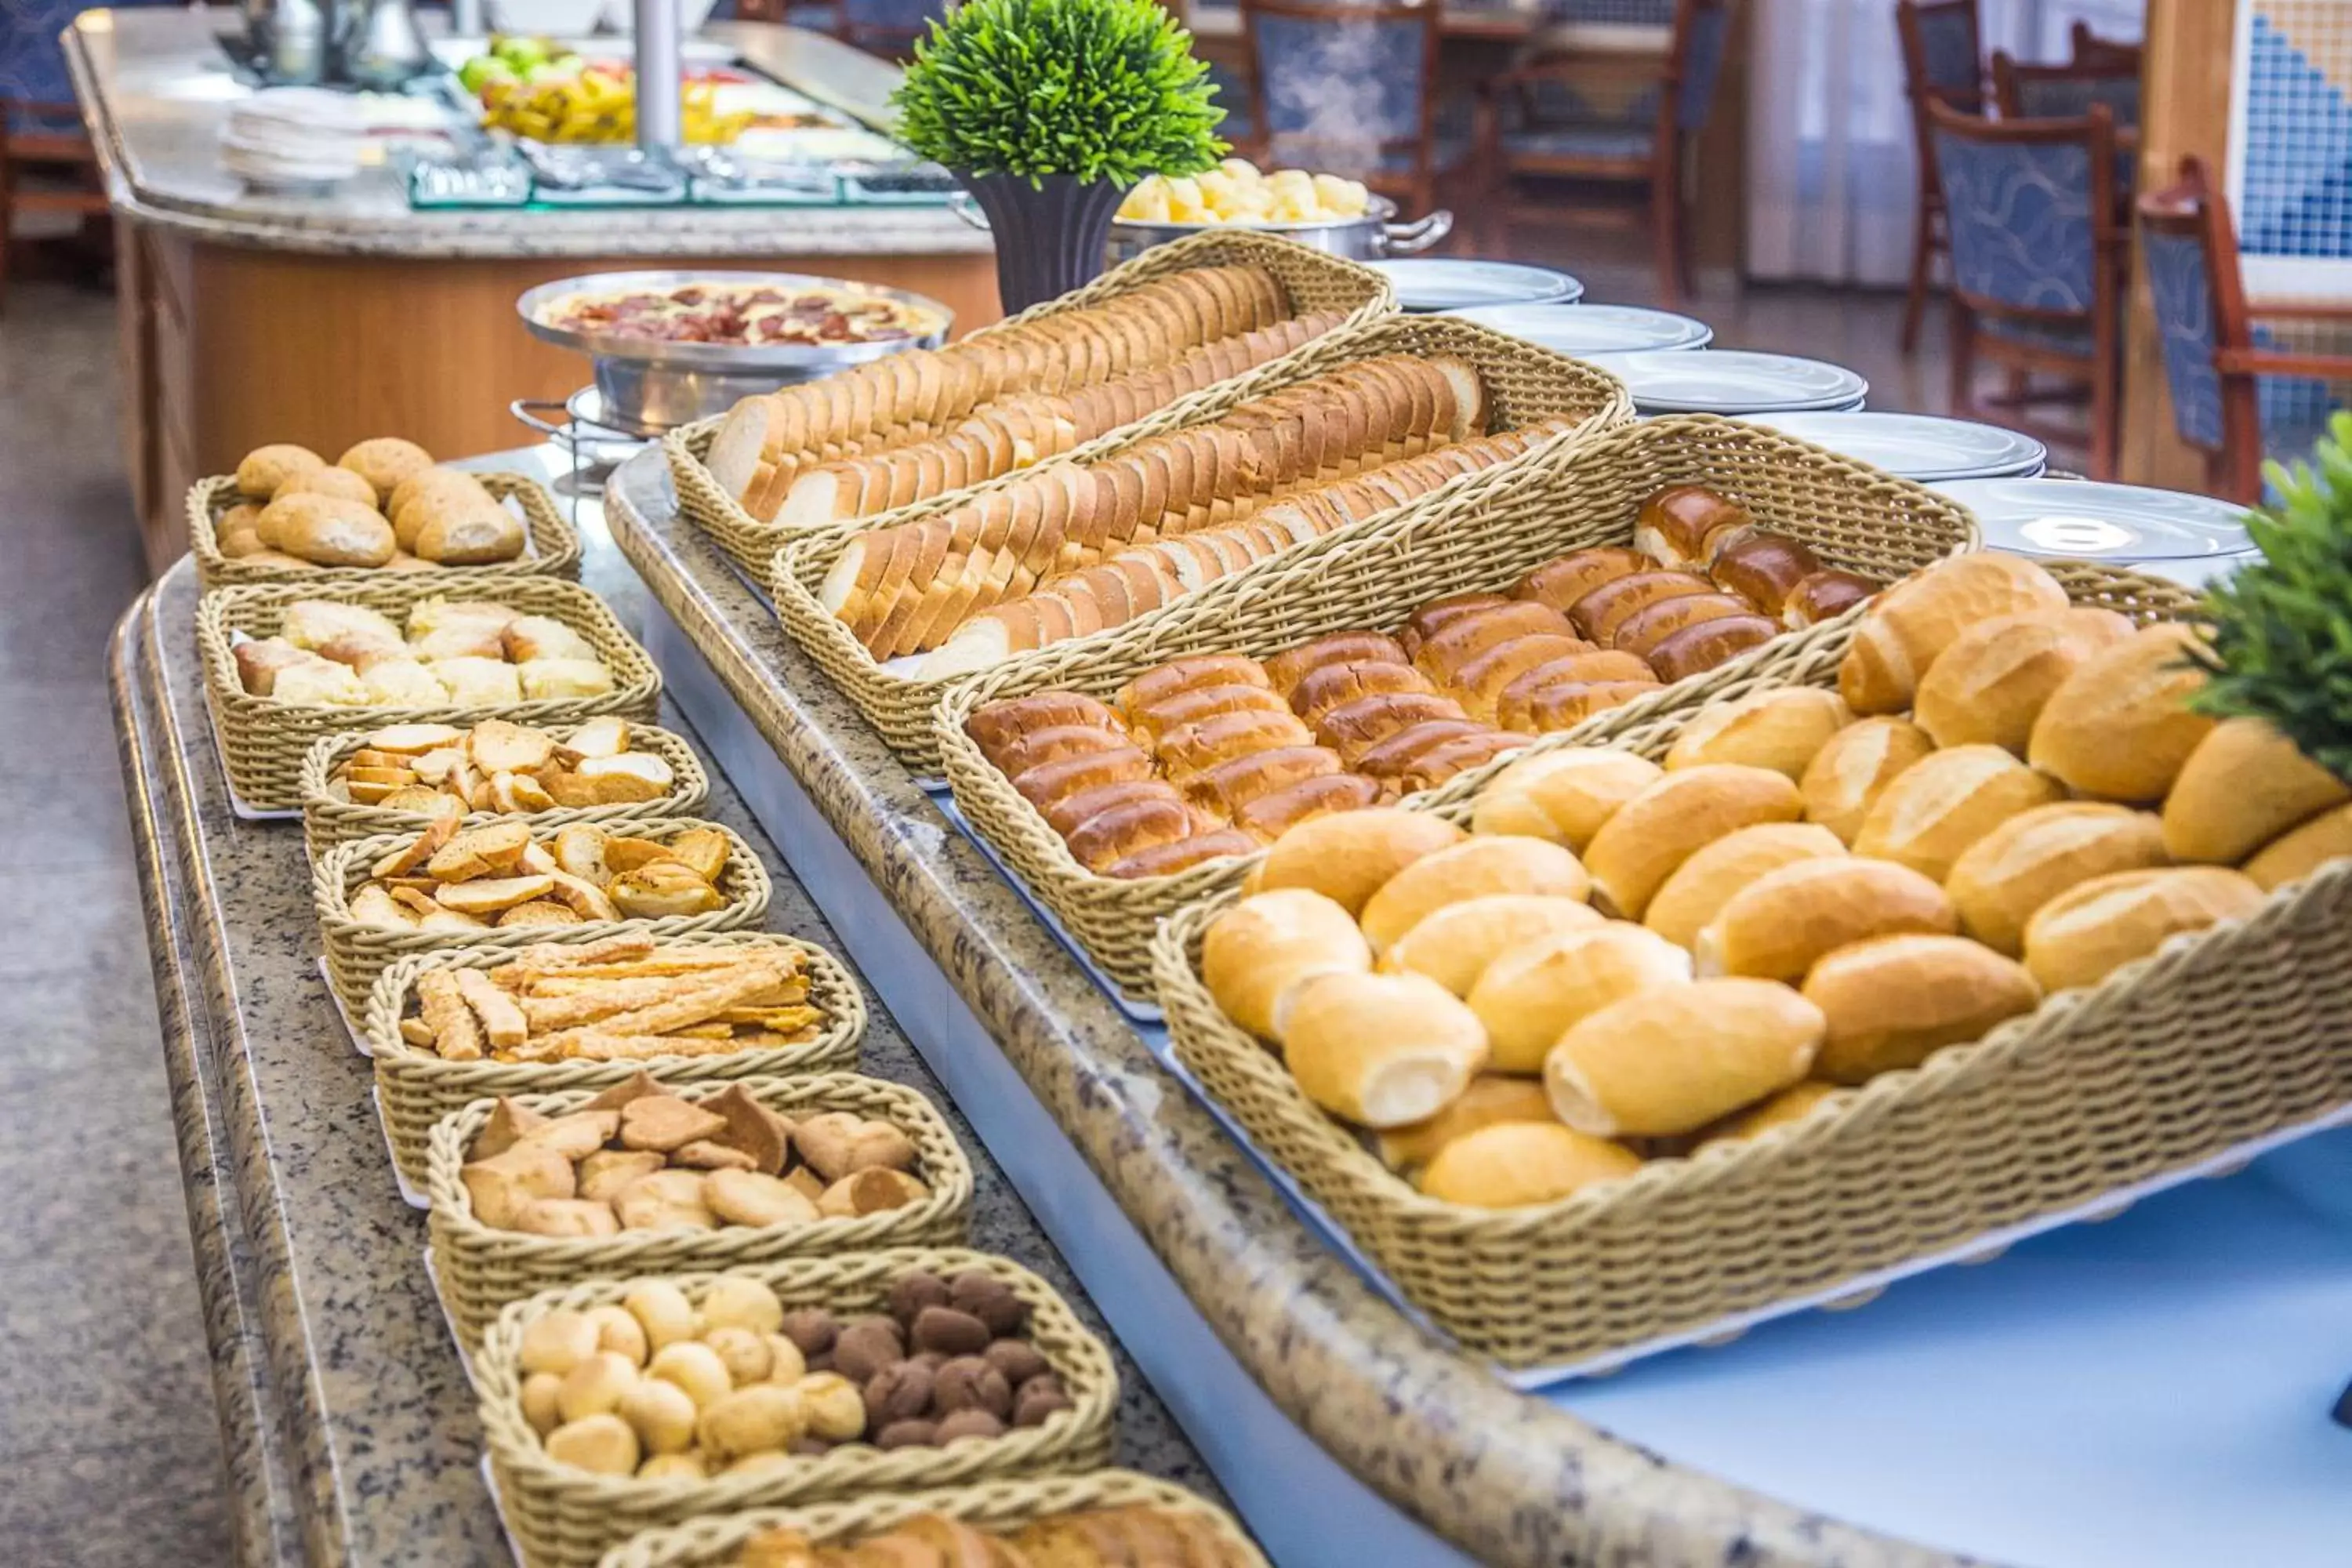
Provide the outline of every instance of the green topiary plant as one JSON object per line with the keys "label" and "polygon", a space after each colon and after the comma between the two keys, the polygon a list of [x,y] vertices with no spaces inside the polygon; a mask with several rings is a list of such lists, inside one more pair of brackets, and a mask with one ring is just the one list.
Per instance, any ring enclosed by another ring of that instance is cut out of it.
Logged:
{"label": "green topiary plant", "polygon": [[2338,412],[2307,463],[2266,465],[2282,503],[2250,514],[2247,527],[2263,557],[2209,588],[2204,607],[2216,633],[2206,663],[2211,677],[2194,702],[2215,716],[2253,716],[2267,720],[2336,776],[2352,782],[2352,414]]}

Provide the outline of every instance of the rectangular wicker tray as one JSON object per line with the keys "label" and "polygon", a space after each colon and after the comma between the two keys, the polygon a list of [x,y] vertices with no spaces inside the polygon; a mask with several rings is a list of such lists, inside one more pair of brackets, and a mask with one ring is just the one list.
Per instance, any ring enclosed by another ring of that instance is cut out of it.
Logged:
{"label": "rectangular wicker tray", "polygon": [[[1151,997],[1150,941],[1160,921],[1189,901],[1240,880],[1249,860],[1215,861],[1171,877],[1122,880],[1090,872],[962,731],[965,720],[984,702],[1057,687],[1108,699],[1135,675],[1181,656],[1229,650],[1264,658],[1333,630],[1394,627],[1424,602],[1455,593],[1506,589],[1529,569],[1575,549],[1628,542],[1641,500],[1669,484],[1708,484],[1744,504],[1761,523],[1804,540],[1826,562],[1886,583],[1976,544],[1975,525],[1962,508],[1931,492],[1758,427],[1706,416],[1636,423],[1470,479],[1468,486],[1339,531],[1208,588],[1137,625],[1133,636],[1063,645],[955,685],[938,705],[934,731],[960,812],[1130,1000]],[[1843,639],[1843,621],[1782,637],[1725,664],[1530,743],[1532,747],[1601,743],[1668,715],[1791,679],[1823,639]],[[1454,798],[1499,769],[1496,763],[1449,783],[1441,794]]]}
{"label": "rectangular wicker tray", "polygon": [[[1578,419],[1580,426],[1496,467],[1456,478],[1411,502],[1281,552],[1236,574],[1118,627],[1014,658],[979,677],[919,680],[886,669],[816,598],[824,577],[850,540],[876,520],[816,533],[782,552],[770,581],[771,595],[786,633],[842,688],[907,765],[919,774],[936,774],[942,764],[932,717],[941,697],[957,685],[980,678],[1002,682],[1042,663],[1056,668],[1113,658],[1171,626],[1213,627],[1260,584],[1284,580],[1308,566],[1321,575],[1372,531],[1399,520],[1439,516],[1450,521],[1480,510],[1485,501],[1514,488],[1518,476],[1562,459],[1561,454],[1631,422],[1633,406],[1622,384],[1593,367],[1468,322],[1440,316],[1392,317],[1332,335],[1290,357],[1276,373],[1255,381],[1252,396],[1316,377],[1368,358],[1397,353],[1457,355],[1475,365],[1490,394],[1492,428],[1505,431],[1559,417]],[[891,516],[909,521],[960,504],[955,497],[906,508]],[[1355,604],[1385,584],[1327,582],[1334,595],[1358,589]],[[1199,408],[1185,425],[1211,422],[1242,398]],[[1131,429],[1128,437],[1095,455],[1110,456],[1146,433]]]}
{"label": "rectangular wicker tray", "polygon": [[[222,554],[217,542],[217,518],[242,500],[234,476],[215,476],[197,480],[188,490],[185,502],[191,550],[196,561],[200,586],[207,590],[226,585],[264,583],[298,583],[320,587],[381,581],[387,574],[381,568],[292,568],[256,563]],[[483,472],[475,475],[496,499],[512,502],[526,525],[529,541],[524,553],[514,561],[416,574],[426,580],[438,580],[455,571],[506,576],[532,575],[578,580],[582,548],[578,535],[543,486],[528,476],[513,472]]]}

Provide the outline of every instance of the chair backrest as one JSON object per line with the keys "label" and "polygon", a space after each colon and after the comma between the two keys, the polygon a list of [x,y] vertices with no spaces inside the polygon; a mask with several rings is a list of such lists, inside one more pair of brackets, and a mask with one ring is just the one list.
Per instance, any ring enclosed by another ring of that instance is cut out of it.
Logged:
{"label": "chair backrest", "polygon": [[2081,119],[1995,122],[1930,102],[1927,111],[1948,220],[1955,291],[1969,309],[2032,321],[2112,322],[2116,307],[2115,260],[2125,239],[2116,223],[2112,121],[2101,107]]}
{"label": "chair backrest", "polygon": [[2087,23],[2077,20],[2070,27],[2070,63],[2079,67],[2120,67],[2137,74],[2143,61],[2143,47],[2140,43],[2106,39],[2095,34]]}
{"label": "chair backrest", "polygon": [[1675,12],[1670,75],[1676,101],[1675,128],[1693,135],[1704,130],[1711,111],[1728,40],[1732,11],[1729,0],[1679,0]]}
{"label": "chair backrest", "polygon": [[2141,80],[2137,62],[2040,66],[2021,64],[2004,51],[1997,51],[1991,58],[1996,102],[2003,117],[2013,119],[2079,118],[2095,105],[2106,107],[2118,127],[2137,127],[2140,119]]}
{"label": "chair backrest", "polygon": [[[0,126],[27,119],[21,111],[26,106],[40,106],[63,112],[36,117],[41,129],[79,128],[73,108],[76,99],[59,37],[79,14],[90,8],[89,0],[0,0]],[[122,0],[125,5],[154,5],[162,0]]]}
{"label": "chair backrest", "polygon": [[2184,442],[2209,453],[2209,468],[2220,486],[2242,500],[2254,499],[2260,491],[2259,464],[2263,442],[2256,378],[2224,374],[2219,363],[2221,350],[2253,347],[2253,329],[2240,268],[2237,237],[2225,196],[2211,188],[2202,162],[2192,156],[2181,160],[2177,184],[2142,197],[2137,205],[2143,268],[2147,277],[2177,434]]}
{"label": "chair backrest", "polygon": [[[1651,127],[1664,117],[1668,130],[1692,135],[1702,132],[1710,117],[1728,40],[1733,0],[1547,0],[1546,21],[1656,23],[1671,28],[1664,76],[1628,92],[1621,74],[1597,60],[1572,81],[1562,76],[1539,76],[1522,85],[1520,99],[1530,123]],[[1540,37],[1519,58],[1519,63],[1577,62],[1586,57],[1549,49]],[[1593,92],[1595,87],[1620,90]]]}
{"label": "chair backrest", "polygon": [[1899,0],[1896,16],[1905,64],[1906,91],[1916,104],[1932,98],[1969,113],[1981,110],[1984,92],[1984,66],[1978,0]]}
{"label": "chair backrest", "polygon": [[1258,132],[1278,161],[1306,163],[1340,174],[1373,173],[1387,153],[1404,150],[1413,156],[1416,174],[1426,174],[1433,153],[1441,5],[1378,0],[1368,4],[1327,3],[1323,0],[1241,0],[1240,10],[1252,66],[1252,113]]}

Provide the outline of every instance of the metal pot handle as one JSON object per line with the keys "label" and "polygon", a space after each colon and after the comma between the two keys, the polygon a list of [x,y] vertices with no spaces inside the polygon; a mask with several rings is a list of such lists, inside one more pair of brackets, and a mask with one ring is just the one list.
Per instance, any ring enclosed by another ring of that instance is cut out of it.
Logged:
{"label": "metal pot handle", "polygon": [[1431,248],[1444,240],[1453,230],[1454,219],[1450,209],[1437,209],[1420,220],[1410,223],[1382,225],[1387,251],[1393,255],[1413,255]]}
{"label": "metal pot handle", "polygon": [[950,210],[970,226],[983,232],[990,231],[991,225],[976,200],[968,191],[957,190],[949,194],[947,204]]}

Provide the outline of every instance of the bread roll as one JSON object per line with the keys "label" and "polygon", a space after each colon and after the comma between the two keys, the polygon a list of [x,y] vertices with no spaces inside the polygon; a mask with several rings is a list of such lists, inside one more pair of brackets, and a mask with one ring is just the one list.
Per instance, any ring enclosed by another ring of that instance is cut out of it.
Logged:
{"label": "bread roll", "polygon": [[1613,646],[1617,631],[1635,614],[1664,600],[1689,595],[1712,594],[1713,588],[1709,580],[1688,572],[1659,570],[1636,574],[1603,584],[1572,605],[1568,614],[1579,634],[1604,647]]}
{"label": "bread roll", "polygon": [[2057,783],[1995,745],[1967,745],[1936,752],[1906,770],[1882,793],[1866,816],[1852,847],[1857,854],[1896,861],[1940,882],[1964,850],[2005,821],[2021,812],[2063,799],[2064,792]]}
{"label": "bread roll", "polygon": [[1383,953],[1428,916],[1451,904],[1492,894],[1533,894],[1582,900],[1589,896],[1590,879],[1572,852],[1542,837],[1478,835],[1412,860],[1369,897],[1360,912],[1361,928],[1376,954]]}
{"label": "bread roll", "polygon": [[1502,605],[1455,618],[1426,636],[1416,649],[1413,667],[1441,684],[1451,683],[1483,656],[1523,637],[1548,636],[1581,643],[1570,636],[1570,625],[1560,613],[1537,602],[1507,601]]}
{"label": "bread roll", "polygon": [[1843,1092],[1836,1086],[1810,1079],[1785,1089],[1707,1130],[1701,1140],[1706,1143],[1749,1141],[1775,1129],[1801,1120]]}
{"label": "bread roll", "polygon": [[1098,873],[1106,872],[1111,865],[1149,847],[1189,837],[1214,825],[1202,814],[1180,801],[1147,797],[1129,800],[1100,810],[1071,829],[1065,838],[1072,857],[1087,868]]}
{"label": "bread roll", "polygon": [[1609,922],[1559,933],[1500,953],[1487,966],[1467,995],[1468,1005],[1485,1028],[1495,1071],[1531,1074],[1541,1070],[1546,1053],[1565,1031],[1591,1014],[1634,992],[1664,985],[1683,985],[1692,978],[1689,954],[1645,929],[1622,921]]}
{"label": "bread roll", "polygon": [[2161,810],[2165,849],[2177,860],[2235,864],[2309,818],[2352,799],[2352,788],[2303,753],[2294,742],[2263,719],[2242,717],[2221,721],[2197,744],[2174,782]]}
{"label": "bread roll", "polygon": [[1103,875],[1114,879],[1128,879],[1176,875],[1213,860],[1237,858],[1255,852],[1259,841],[1234,828],[1203,829],[1197,822],[1193,832],[1188,837],[1144,846],[1129,852],[1103,868]]}
{"label": "bread roll", "polygon": [[2152,802],[2163,799],[2192,752],[2215,726],[2215,721],[2188,709],[2188,699],[2204,684],[2205,674],[2188,661],[2190,650],[2202,646],[2197,632],[2179,623],[2159,623],[2083,660],[2049,700],[2035,722],[2027,752],[2032,763],[2082,795],[2127,802]]}
{"label": "bread roll", "polygon": [[1430,1162],[1422,1175],[1421,1191],[1437,1201],[1481,1208],[1509,1208],[1555,1202],[1596,1183],[1620,1179],[1640,1169],[1642,1160],[1621,1144],[1580,1133],[1557,1122],[1514,1120],[1496,1123],[1451,1140]]}
{"label": "bread roll", "polygon": [[376,508],[376,497],[373,486],[351,470],[322,465],[318,467],[294,469],[279,483],[270,499],[294,494],[311,493],[331,496],[362,504],[373,510]]}
{"label": "bread roll", "polygon": [[2025,754],[2035,718],[2063,680],[2085,658],[2132,636],[2132,623],[2114,611],[2098,608],[2071,608],[2062,611],[1995,617],[1963,631],[1935,660],[1918,685],[1914,702],[1914,721],[1943,748],[1976,743],[1997,744],[2021,757]]}
{"label": "bread roll", "polygon": [[1825,953],[1870,937],[1900,933],[1954,934],[1958,920],[1950,900],[1930,879],[1895,862],[1854,857],[1804,859],[1765,874],[1732,896],[1697,936],[1694,949],[1696,972],[1703,975],[1739,975],[1798,982]]}
{"label": "bread roll", "polygon": [[1658,689],[1659,682],[1654,679],[1633,680],[1568,681],[1549,685],[1535,692],[1528,701],[1525,721],[1528,728],[1538,733],[1555,733],[1571,730],[1592,717],[1632,701]]}
{"label": "bread roll", "polygon": [[1790,630],[1801,629],[1832,619],[1868,601],[1878,590],[1878,585],[1863,575],[1841,570],[1832,569],[1815,573],[1798,584],[1785,598],[1779,618],[1782,626]]}
{"label": "bread roll", "polygon": [[1115,731],[1122,727],[1108,707],[1091,696],[1071,691],[1044,691],[1015,698],[994,700],[979,707],[965,721],[965,732],[992,763],[1015,739],[1034,730],[1064,725],[1089,725]]}
{"label": "bread roll", "polygon": [[2026,924],[2023,945],[2025,965],[2048,993],[2095,985],[2122,965],[2154,952],[2171,936],[2252,914],[2264,900],[2263,889],[2248,877],[2223,868],[2201,866],[2121,872],[2094,879],[2045,903]]}
{"label": "bread roll", "polygon": [[1189,657],[1157,667],[1129,680],[1118,692],[1115,706],[1129,718],[1181,692],[1201,687],[1237,684],[1272,685],[1264,667],[1254,659],[1235,653]]}
{"label": "bread roll", "polygon": [[1925,732],[1905,720],[1881,717],[1861,721],[1838,731],[1816,752],[1799,782],[1807,818],[1828,828],[1850,847],[1872,807],[1888,786],[1906,770],[1933,752],[1936,745]]}
{"label": "bread roll", "polygon": [[296,493],[270,502],[257,521],[257,532],[275,548],[320,565],[341,567],[377,567],[387,563],[397,548],[391,525],[370,506],[321,493]]}
{"label": "bread roll", "polygon": [[1066,756],[1009,775],[1015,790],[1041,812],[1048,812],[1059,803],[1084,791],[1108,784],[1140,781],[1151,776],[1151,762],[1141,750],[1129,743],[1108,750]]}
{"label": "bread roll", "polygon": [[2064,590],[2040,566],[2013,555],[1988,552],[1958,556],[1941,563],[1883,592],[1857,626],[1839,670],[1839,691],[1856,712],[1864,715],[1897,712],[1909,705],[1918,683],[1938,655],[1967,629],[1991,617],[2036,612],[2056,613],[2069,607]]}
{"label": "bread roll", "polygon": [[1337,812],[1360,810],[1379,804],[1382,787],[1375,781],[1352,773],[1336,773],[1311,777],[1251,799],[1234,812],[1234,826],[1263,844],[1272,844],[1293,828],[1317,817]]}
{"label": "bread roll", "polygon": [[1483,1128],[1505,1122],[1533,1122],[1559,1126],[1558,1119],[1539,1081],[1486,1073],[1473,1079],[1463,1094],[1431,1119],[1381,1132],[1375,1141],[1378,1156],[1393,1171],[1426,1165],[1450,1142]]}
{"label": "bread roll", "polygon": [[425,525],[439,518],[499,504],[476,477],[464,471],[436,468],[420,471],[401,481],[386,504],[396,539],[404,552],[412,550]]}
{"label": "bread roll", "polygon": [[1286,833],[1248,876],[1244,890],[1253,893],[1293,887],[1311,889],[1330,898],[1354,917],[1380,888],[1413,860],[1462,841],[1466,837],[1459,827],[1429,814],[1391,808],[1378,808],[1316,817]]}
{"label": "bread roll", "polygon": [[375,489],[378,504],[387,504],[392,494],[403,480],[435,466],[431,455],[416,444],[398,437],[378,437],[359,442],[342,453],[335,465],[357,473]]}
{"label": "bread roll", "polygon": [[1632,753],[1596,747],[1569,747],[1521,759],[1490,779],[1474,804],[1472,824],[1476,834],[1512,834],[1550,838],[1580,854],[1610,816],[1664,775],[1657,764]]}
{"label": "bread roll", "polygon": [[250,500],[263,503],[272,499],[287,479],[295,474],[325,467],[324,458],[309,448],[288,442],[263,446],[247,454],[238,463],[235,476],[238,493]]}
{"label": "bread roll", "polygon": [[1335,750],[1352,766],[1369,749],[1408,729],[1428,722],[1466,721],[1466,714],[1458,703],[1436,692],[1395,692],[1360,698],[1327,710],[1314,728],[1316,742]]}
{"label": "bread roll", "polygon": [[1579,899],[1549,894],[1496,893],[1468,899],[1427,914],[1381,955],[1377,968],[1385,973],[1420,972],[1457,995],[1467,997],[1487,965],[1502,953],[1551,936],[1599,927],[1604,918]]}
{"label": "bread roll", "polygon": [[1736,595],[1720,593],[1697,593],[1664,598],[1632,614],[1616,627],[1612,649],[1644,658],[1665,641],[1693,627],[1720,620],[1750,616],[1754,613],[1748,602]]}
{"label": "bread roll", "polygon": [[1997,1024],[2038,1007],[2042,989],[2022,965],[1964,937],[1902,933],[1871,939],[1834,951],[1815,963],[1806,978],[1801,994],[1822,1011],[1827,1029],[1811,1071],[1837,1084],[1858,1085],[1881,1072],[1916,1066],[1944,1046],[1979,1039]]}
{"label": "bread roll", "polygon": [[1852,713],[1835,693],[1813,688],[1789,688],[1707,707],[1684,726],[1664,761],[1670,772],[1711,763],[1740,763],[1781,773],[1793,782],[1801,779],[1812,759],[1832,736],[1853,721]]}
{"label": "bread roll", "polygon": [[1822,570],[1822,563],[1807,544],[1790,536],[1759,531],[1747,535],[1719,550],[1710,563],[1709,575],[1718,586],[1741,597],[1766,616],[1780,620],[1788,597],[1801,584]]}
{"label": "bread roll", "polygon": [[1797,861],[1844,856],[1846,847],[1835,836],[1816,823],[1774,822],[1739,829],[1700,848],[1681,864],[1653,898],[1643,917],[1644,926],[1684,949],[1694,947],[1698,935],[1735,894],[1769,873]]}
{"label": "bread roll", "polygon": [[2011,817],[1969,847],[1954,863],[1945,883],[1967,934],[1994,951],[2013,957],[2021,952],[2025,924],[2038,909],[2069,889],[2093,878],[2165,865],[2167,858],[2160,824],[2152,814],[2106,803],[2064,802],[2037,807]]}
{"label": "bread roll", "polygon": [[1275,690],[1290,697],[1308,675],[1327,666],[1384,663],[1409,667],[1410,658],[1402,644],[1383,634],[1362,631],[1351,631],[1328,635],[1287,650],[1265,661],[1264,667]]}
{"label": "bread roll", "polygon": [[422,524],[410,548],[421,559],[446,565],[469,565],[499,563],[518,559],[523,552],[528,540],[523,522],[504,506],[494,503],[458,510],[445,510]]}
{"label": "bread roll", "polygon": [[1661,490],[1644,500],[1637,514],[1633,534],[1634,545],[1667,568],[1705,568],[1737,531],[1753,527],[1751,516],[1737,503],[1713,490],[1696,486],[1681,486]]}
{"label": "bread roll", "polygon": [[1732,616],[1706,621],[1684,628],[1654,646],[1648,653],[1649,661],[1661,682],[1672,682],[1711,670],[1738,655],[1769,642],[1780,631],[1778,624],[1761,616]]}
{"label": "bread roll", "polygon": [[1454,622],[1511,605],[1513,601],[1501,595],[1474,592],[1444,596],[1415,609],[1400,631],[1399,640],[1409,659],[1417,658],[1420,649],[1429,637]]}
{"label": "bread roll", "polygon": [[2302,879],[2334,859],[2352,855],[2352,805],[2330,810],[2276,839],[2255,854],[2245,865],[2245,873],[2267,893]]}
{"label": "bread roll", "polygon": [[1304,889],[1286,889],[1244,899],[1213,920],[1202,937],[1202,980],[1228,1017],[1261,1038],[1279,1039],[1286,998],[1298,983],[1318,974],[1369,972],[1372,954],[1349,912],[1321,895]]}
{"label": "bread roll", "polygon": [[1328,664],[1305,673],[1290,689],[1290,709],[1310,726],[1317,726],[1332,711],[1366,698],[1384,695],[1433,694],[1436,689],[1426,676],[1403,662],[1379,661]]}
{"label": "bread roll", "polygon": [[1656,891],[1692,852],[1736,830],[1760,823],[1795,821],[1802,807],[1795,786],[1783,773],[1738,764],[1711,764],[1669,773],[1618,809],[1592,836],[1583,859],[1597,893],[1609,909],[1629,920],[1640,920]]}
{"label": "bread roll", "polygon": [[1787,985],[1754,979],[1715,979],[1640,992],[1593,1013],[1567,1032],[1544,1059],[1544,1078],[1555,1109],[1569,1127],[1600,1137],[1664,1137],[1688,1133],[1799,1081],[1807,1075],[1823,1034],[1825,1020],[1818,1008]]}
{"label": "bread roll", "polygon": [[1379,1130],[1426,1121],[1464,1092],[1473,1076],[1486,1065],[1486,1033],[1464,1002],[1420,974],[1326,973],[1309,978],[1290,994],[1283,1037],[1285,1059],[1306,1097],[1321,1108],[1357,1124]]}
{"label": "bread roll", "polygon": [[1621,547],[1600,547],[1576,552],[1531,571],[1513,590],[1514,596],[1543,603],[1563,613],[1594,589],[1612,580],[1651,569],[1656,563],[1642,551]]}

